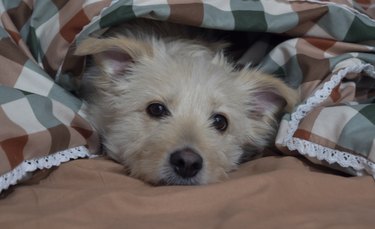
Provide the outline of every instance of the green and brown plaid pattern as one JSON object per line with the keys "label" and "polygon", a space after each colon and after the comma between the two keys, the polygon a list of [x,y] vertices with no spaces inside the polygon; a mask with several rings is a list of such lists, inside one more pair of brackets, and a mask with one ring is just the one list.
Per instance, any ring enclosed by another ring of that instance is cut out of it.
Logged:
{"label": "green and brown plaid pattern", "polygon": [[[23,162],[40,158],[79,146],[85,146],[92,150],[98,146],[98,137],[86,120],[81,117],[82,101],[74,96],[54,81],[61,65],[76,34],[109,2],[75,1],[11,1],[0,2],[0,72],[0,174],[5,174],[14,169]],[[0,190],[7,185],[7,180],[10,176],[0,177]],[[54,164],[45,163],[45,167],[49,167]]]}
{"label": "green and brown plaid pattern", "polygon": [[[82,0],[68,1],[45,0],[41,1],[23,0],[3,0],[0,4],[0,155],[0,174],[7,173],[19,165],[22,161],[52,154],[77,146],[86,146],[93,150],[98,144],[98,140],[90,125],[81,117],[82,101],[70,93],[79,87],[84,60],[73,55],[75,44],[93,33],[138,17],[169,21],[208,28],[249,32],[249,37],[255,32],[264,32],[263,36],[243,49],[249,49],[251,55],[245,55],[241,62],[254,62],[257,68],[282,78],[287,82],[300,90],[302,102],[294,114],[289,114],[284,117],[277,139],[277,144],[283,151],[294,150],[293,144],[300,140],[306,145],[304,149],[319,150],[344,156],[348,154],[359,160],[363,167],[353,166],[355,170],[364,170],[374,174],[375,148],[375,107],[374,109],[375,82],[371,67],[375,61],[375,20],[374,1],[352,1],[346,0],[324,1],[293,1],[267,0],[249,1],[227,0],[166,0],[86,1]],[[366,65],[366,71],[349,72],[332,88],[326,89],[326,98],[313,106],[307,103],[308,98],[319,96],[319,90],[342,70],[348,67]],[[319,152],[315,155],[300,151],[307,156],[314,156],[323,161],[328,159]],[[304,106],[311,108],[304,111]]]}

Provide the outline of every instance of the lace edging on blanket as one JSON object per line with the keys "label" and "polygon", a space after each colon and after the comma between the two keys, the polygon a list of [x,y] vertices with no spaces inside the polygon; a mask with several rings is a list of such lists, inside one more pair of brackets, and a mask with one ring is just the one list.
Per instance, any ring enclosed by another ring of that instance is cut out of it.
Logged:
{"label": "lace edging on blanket", "polygon": [[37,170],[38,169],[46,169],[56,166],[60,165],[61,163],[69,161],[73,159],[88,157],[89,156],[89,152],[87,148],[83,146],[77,147],[58,152],[51,155],[45,156],[40,158],[27,160],[24,161],[15,168],[9,172],[4,174],[5,175],[0,176],[0,193],[11,185],[15,184],[19,181],[25,178],[29,173]]}
{"label": "lace edging on blanket", "polygon": [[[375,73],[374,66],[370,64],[359,63],[355,61],[352,64],[343,68],[333,75],[329,81],[324,84],[322,88],[316,91],[311,97],[306,100],[306,102],[298,106],[295,112],[291,114],[291,119],[288,124],[287,134],[283,141],[283,145],[287,147],[290,150],[296,150],[301,154],[316,158],[319,160],[324,160],[331,164],[336,163],[343,167],[352,167],[357,171],[357,175],[362,175],[364,170],[375,177],[375,164],[367,159],[363,157],[355,155],[345,152],[329,148],[301,139],[293,137],[302,119],[317,106],[330,96],[334,88],[340,83],[342,79],[350,73],[357,73],[364,72],[375,79]],[[344,65],[352,59],[349,59],[343,64]]]}

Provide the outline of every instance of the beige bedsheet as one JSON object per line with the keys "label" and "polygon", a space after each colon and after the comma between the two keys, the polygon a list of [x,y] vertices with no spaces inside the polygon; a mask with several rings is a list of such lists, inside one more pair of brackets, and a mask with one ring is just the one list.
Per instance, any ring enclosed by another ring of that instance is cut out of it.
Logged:
{"label": "beige bedsheet", "polygon": [[122,166],[104,158],[77,160],[66,163],[57,168],[47,177],[34,184],[23,184],[18,186],[4,198],[0,200],[0,229],[21,228],[145,228],[149,229],[160,228],[325,228],[375,228],[375,185],[372,177],[345,177],[315,168],[296,158],[270,156],[243,164],[238,171],[231,173],[228,180],[217,184],[198,186],[184,186],[154,187],[125,175]]}

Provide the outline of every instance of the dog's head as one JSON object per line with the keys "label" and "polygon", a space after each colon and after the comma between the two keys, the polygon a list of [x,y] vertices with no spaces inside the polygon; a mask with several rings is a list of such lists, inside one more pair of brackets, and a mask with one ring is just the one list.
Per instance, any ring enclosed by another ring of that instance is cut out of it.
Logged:
{"label": "dog's head", "polygon": [[178,40],[167,43],[158,40],[140,41],[123,37],[114,37],[99,39],[90,38],[79,44],[76,55],[92,55],[96,65],[90,68],[85,76],[95,89],[90,95],[88,113],[103,139],[103,143],[109,156],[126,166],[131,175],[154,184],[202,184],[215,182],[225,177],[227,172],[235,168],[243,156],[248,157],[261,151],[265,146],[272,144],[278,123],[277,117],[280,112],[291,109],[296,102],[296,93],[280,80],[262,73],[245,69],[237,72],[227,61],[221,52],[216,52],[197,42]]}

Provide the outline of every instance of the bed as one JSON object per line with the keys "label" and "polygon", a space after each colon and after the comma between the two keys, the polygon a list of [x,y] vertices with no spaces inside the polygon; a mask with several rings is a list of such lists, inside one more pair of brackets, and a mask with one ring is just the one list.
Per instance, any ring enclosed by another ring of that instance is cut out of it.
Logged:
{"label": "bed", "polygon": [[[19,0],[0,2],[0,228],[7,228],[173,228],[373,228],[375,224],[375,163],[375,70],[375,13],[372,1],[282,1],[278,0],[244,1],[175,0],[91,1],[44,1]],[[85,105],[76,93],[80,85],[86,58],[73,55],[76,45],[85,38],[103,33],[108,28],[140,17],[155,20],[162,20],[241,34],[242,53],[238,60],[239,65],[250,63],[261,70],[281,78],[300,92],[300,102],[291,113],[285,114],[281,122],[274,148],[268,149],[264,157],[243,164],[223,182],[200,186],[153,186],[127,176],[124,168],[104,155],[92,156],[100,147],[99,136],[87,121],[83,112]]]}

